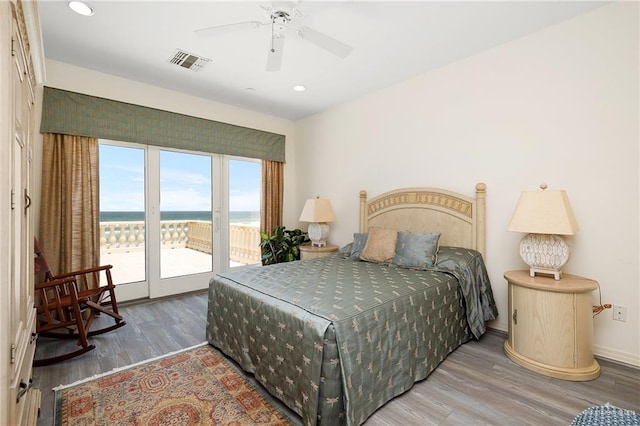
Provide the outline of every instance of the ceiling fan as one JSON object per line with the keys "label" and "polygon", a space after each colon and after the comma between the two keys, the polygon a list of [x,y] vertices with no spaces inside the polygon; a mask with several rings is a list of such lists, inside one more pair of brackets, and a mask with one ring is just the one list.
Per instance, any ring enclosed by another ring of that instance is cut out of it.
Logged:
{"label": "ceiling fan", "polygon": [[277,71],[281,68],[284,43],[286,33],[291,32],[303,39],[343,59],[347,57],[354,48],[326,34],[306,26],[295,26],[295,21],[303,17],[302,13],[295,6],[288,6],[280,4],[269,6],[260,6],[269,20],[265,22],[257,21],[246,21],[203,28],[195,31],[197,35],[204,37],[214,36],[242,30],[257,29],[264,26],[271,26],[271,43],[267,59],[267,71]]}

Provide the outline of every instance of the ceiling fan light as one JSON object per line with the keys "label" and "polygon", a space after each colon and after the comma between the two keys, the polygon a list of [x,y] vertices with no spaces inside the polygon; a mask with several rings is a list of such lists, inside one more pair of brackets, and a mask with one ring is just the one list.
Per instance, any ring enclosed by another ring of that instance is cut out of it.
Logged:
{"label": "ceiling fan light", "polygon": [[91,7],[87,4],[81,1],[77,1],[75,0],[73,1],[69,1],[68,4],[69,8],[71,9],[75,12],[81,15],[86,16],[92,16],[94,12],[92,7]]}

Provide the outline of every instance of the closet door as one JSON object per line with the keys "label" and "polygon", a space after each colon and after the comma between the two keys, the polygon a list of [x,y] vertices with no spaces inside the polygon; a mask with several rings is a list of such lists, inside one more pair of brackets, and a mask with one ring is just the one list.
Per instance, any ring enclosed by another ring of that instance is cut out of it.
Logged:
{"label": "closet door", "polygon": [[11,49],[12,79],[11,77],[12,91],[11,113],[13,125],[10,172],[11,189],[10,218],[11,228],[9,236],[12,248],[9,254],[10,262],[10,346],[10,395],[9,424],[26,424],[35,421],[34,415],[39,405],[39,392],[32,388],[32,364],[35,348],[35,318],[33,280],[33,236],[30,203],[32,173],[31,160],[31,124],[34,93],[28,73],[26,44],[14,18]]}

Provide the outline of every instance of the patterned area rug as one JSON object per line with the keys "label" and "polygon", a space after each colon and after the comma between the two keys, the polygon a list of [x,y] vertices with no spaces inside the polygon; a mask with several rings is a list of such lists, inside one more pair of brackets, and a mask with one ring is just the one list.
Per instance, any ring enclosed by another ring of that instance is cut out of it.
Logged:
{"label": "patterned area rug", "polygon": [[596,406],[588,408],[574,418],[570,426],[640,426],[640,415],[635,413],[634,411],[622,409],[608,404],[604,406]]}
{"label": "patterned area rug", "polygon": [[93,378],[55,389],[55,425],[244,425],[291,425],[295,423],[289,417],[268,402],[260,389],[249,382],[239,373],[237,368],[214,348],[206,343],[183,351],[121,369]]}

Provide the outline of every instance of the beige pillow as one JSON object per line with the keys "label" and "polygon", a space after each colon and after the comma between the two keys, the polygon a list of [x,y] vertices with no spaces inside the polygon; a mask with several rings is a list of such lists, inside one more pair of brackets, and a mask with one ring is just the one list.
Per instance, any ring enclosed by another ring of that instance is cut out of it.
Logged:
{"label": "beige pillow", "polygon": [[395,254],[397,238],[397,231],[395,230],[382,228],[370,228],[366,244],[361,254],[360,258],[366,261],[384,263],[391,263]]}

